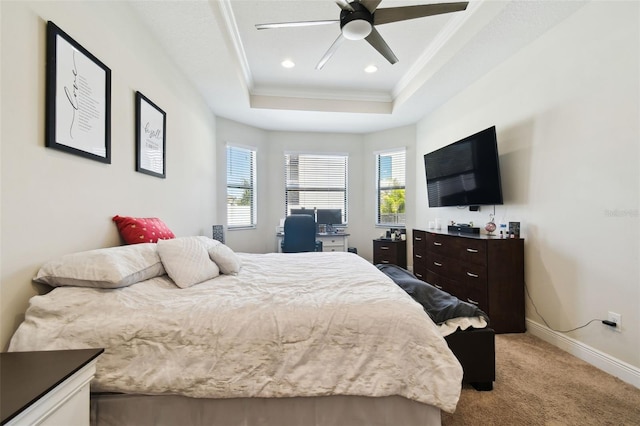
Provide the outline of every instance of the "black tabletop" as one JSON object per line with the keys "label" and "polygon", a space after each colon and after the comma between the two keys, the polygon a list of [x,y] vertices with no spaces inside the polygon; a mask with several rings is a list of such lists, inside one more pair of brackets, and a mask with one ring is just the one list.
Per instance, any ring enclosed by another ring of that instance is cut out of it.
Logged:
{"label": "black tabletop", "polygon": [[100,348],[98,349],[61,350],[54,351],[14,352],[0,353],[0,424],[4,424],[11,420],[47,393],[93,360],[105,350]]}

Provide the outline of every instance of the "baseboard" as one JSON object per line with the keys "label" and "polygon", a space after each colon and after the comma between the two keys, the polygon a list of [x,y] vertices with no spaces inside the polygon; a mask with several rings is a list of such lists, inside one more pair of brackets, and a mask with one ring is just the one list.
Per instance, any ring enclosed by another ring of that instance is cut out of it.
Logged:
{"label": "baseboard", "polygon": [[640,369],[569,337],[563,334],[552,330],[530,319],[526,319],[527,331],[533,335],[555,346],[600,369],[640,389]]}

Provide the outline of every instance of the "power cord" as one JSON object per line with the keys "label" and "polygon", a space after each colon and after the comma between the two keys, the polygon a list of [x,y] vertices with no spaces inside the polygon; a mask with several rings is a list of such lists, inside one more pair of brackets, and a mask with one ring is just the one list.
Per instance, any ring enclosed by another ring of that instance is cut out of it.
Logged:
{"label": "power cord", "polygon": [[526,283],[525,283],[524,287],[527,295],[536,313],[542,320],[547,327],[552,330],[557,332],[564,333],[568,333],[580,329],[587,327],[590,324],[596,321],[600,321],[604,324],[615,328],[617,325],[616,323],[611,321],[599,319],[593,319],[589,321],[583,325],[567,330],[558,330],[550,326],[543,316],[539,312],[532,298],[529,293]]}

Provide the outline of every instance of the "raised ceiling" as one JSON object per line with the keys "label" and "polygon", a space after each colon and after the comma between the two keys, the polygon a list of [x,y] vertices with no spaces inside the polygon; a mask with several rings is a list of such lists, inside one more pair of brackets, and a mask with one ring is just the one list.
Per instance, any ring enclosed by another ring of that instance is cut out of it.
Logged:
{"label": "raised ceiling", "polygon": [[[465,11],[376,26],[399,60],[392,66],[364,40],[344,42],[320,71],[315,66],[339,34],[339,24],[305,27],[258,30],[254,26],[261,23],[339,19],[340,8],[331,0],[202,0],[198,1],[129,1],[159,43],[196,87],[216,115],[268,130],[310,131],[367,133],[414,123],[581,7],[584,2],[541,0],[498,1],[494,0],[472,0]],[[379,8],[431,3],[427,1],[382,0]],[[287,69],[280,65],[284,59],[292,60],[297,66]],[[364,73],[364,67],[376,64],[378,71],[372,74]]]}

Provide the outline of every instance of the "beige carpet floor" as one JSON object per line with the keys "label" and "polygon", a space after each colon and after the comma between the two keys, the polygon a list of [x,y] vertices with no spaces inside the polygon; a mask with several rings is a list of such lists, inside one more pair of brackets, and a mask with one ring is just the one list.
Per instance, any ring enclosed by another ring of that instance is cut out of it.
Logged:
{"label": "beige carpet floor", "polygon": [[598,425],[640,425],[640,390],[529,334],[516,334],[496,335],[496,379],[493,392],[479,392],[469,386],[464,386],[455,414],[442,413],[442,424],[446,426],[459,425]]}

